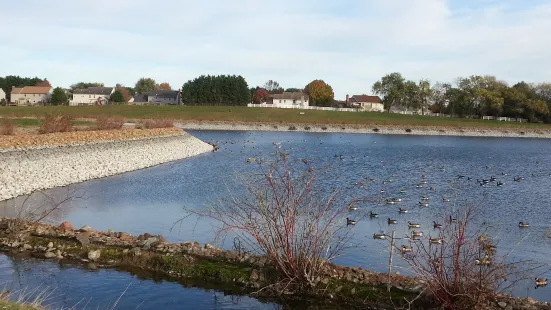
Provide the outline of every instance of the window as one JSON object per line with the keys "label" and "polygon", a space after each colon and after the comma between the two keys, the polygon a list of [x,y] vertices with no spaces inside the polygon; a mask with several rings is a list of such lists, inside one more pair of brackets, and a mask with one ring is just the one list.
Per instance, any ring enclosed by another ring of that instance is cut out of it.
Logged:
{"label": "window", "polygon": [[296,104],[296,101],[298,100],[293,100],[293,104]]}
{"label": "window", "polygon": [[279,100],[279,103],[282,103],[282,100]]}

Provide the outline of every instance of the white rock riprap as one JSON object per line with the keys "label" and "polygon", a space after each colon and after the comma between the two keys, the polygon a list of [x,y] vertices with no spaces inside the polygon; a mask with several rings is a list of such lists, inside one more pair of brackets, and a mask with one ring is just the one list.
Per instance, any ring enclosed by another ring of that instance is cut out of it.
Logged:
{"label": "white rock riprap", "polygon": [[89,180],[141,169],[172,161],[186,158],[213,151],[213,146],[202,141],[186,133],[180,135],[129,140],[124,140],[78,145],[61,146],[33,149],[0,151],[0,201],[35,192],[33,191],[68,185]]}

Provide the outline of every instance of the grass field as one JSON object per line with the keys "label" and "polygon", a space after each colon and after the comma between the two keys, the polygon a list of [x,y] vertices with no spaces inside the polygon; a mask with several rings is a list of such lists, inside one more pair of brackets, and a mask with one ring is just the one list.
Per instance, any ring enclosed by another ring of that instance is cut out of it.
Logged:
{"label": "grass field", "polygon": [[[14,119],[16,127],[29,127],[40,126],[41,122],[41,120],[36,118],[15,118],[17,119]],[[74,120],[73,123],[74,126],[85,126],[90,125],[93,123],[89,121]]]}
{"label": "grass field", "polygon": [[[0,116],[7,117],[39,117],[51,112],[60,112],[80,118],[92,118],[100,116],[118,116],[130,119],[168,119],[192,121],[244,122],[279,123],[327,124],[373,125],[435,127],[488,128],[504,128],[551,129],[551,125],[543,124],[506,122],[453,118],[446,118],[427,116],[417,116],[370,112],[344,112],[305,110],[265,108],[258,108],[219,106],[193,107],[187,106],[141,106],[113,105],[109,106],[54,107],[0,107]],[[28,122],[38,122],[36,119]],[[300,112],[305,112],[301,116]]]}

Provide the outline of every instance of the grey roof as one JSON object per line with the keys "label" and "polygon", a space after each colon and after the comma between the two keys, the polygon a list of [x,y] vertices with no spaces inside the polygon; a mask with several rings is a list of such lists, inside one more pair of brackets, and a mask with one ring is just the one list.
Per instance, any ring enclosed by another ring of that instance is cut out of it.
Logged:
{"label": "grey roof", "polygon": [[141,95],[154,96],[161,98],[177,98],[178,94],[178,91],[168,91],[158,90],[160,91],[156,91],[146,92]]}
{"label": "grey roof", "polygon": [[113,87],[89,87],[91,88],[81,89],[76,89],[72,92],[75,94],[95,94],[106,95],[110,95],[113,90]]}
{"label": "grey roof", "polygon": [[298,100],[303,98],[306,100],[310,99],[309,98],[308,94],[301,92],[284,92],[281,94],[272,94],[268,97],[272,97],[274,99],[289,99]]}
{"label": "grey roof", "polygon": [[147,95],[141,94],[133,96],[133,102],[145,102],[149,101],[147,99]]}

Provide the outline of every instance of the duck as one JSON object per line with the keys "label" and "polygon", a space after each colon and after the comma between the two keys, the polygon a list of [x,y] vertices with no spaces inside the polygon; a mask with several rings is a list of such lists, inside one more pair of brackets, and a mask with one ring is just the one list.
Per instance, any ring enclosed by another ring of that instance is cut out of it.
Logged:
{"label": "duck", "polygon": [[427,184],[427,181],[425,180],[420,180],[418,184]]}
{"label": "duck", "polygon": [[430,199],[429,198],[429,197],[425,195],[424,195],[420,198],[425,201]]}
{"label": "duck", "polygon": [[434,229],[438,229],[442,228],[442,224],[440,224],[435,221],[433,221],[433,227]]}
{"label": "duck", "polygon": [[395,204],[398,203],[390,198],[388,199],[386,199],[386,203],[389,204]]}
{"label": "duck", "polygon": [[386,237],[384,233],[374,233],[373,236],[374,239],[386,239]]}
{"label": "duck", "polygon": [[449,202],[452,201],[448,198],[444,198],[443,196],[442,201],[443,202]]}
{"label": "duck", "polygon": [[417,183],[416,188],[424,188],[424,185],[422,184],[418,184]]}
{"label": "duck", "polygon": [[413,222],[408,221],[408,227],[411,228],[420,228],[420,224],[416,223],[411,223]]}
{"label": "duck", "polygon": [[500,181],[498,181],[497,184],[498,187],[500,187],[504,185],[504,183]]}
{"label": "duck", "polygon": [[406,209],[399,208],[399,213],[408,213],[408,210]]}
{"label": "duck", "polygon": [[536,287],[542,287],[547,285],[548,283],[548,279],[546,278],[535,278],[535,281]]}
{"label": "duck", "polygon": [[356,221],[348,218],[348,216],[346,219],[347,225],[355,225],[356,223]]}
{"label": "duck", "polygon": [[412,238],[417,238],[423,236],[423,232],[419,231],[412,231],[411,234]]}
{"label": "duck", "polygon": [[529,224],[525,222],[521,222],[523,221],[519,222],[519,226],[520,228],[524,228],[529,227]]}
{"label": "duck", "polygon": [[370,218],[374,218],[378,217],[378,214],[377,213],[373,213],[371,210],[369,213]]}
{"label": "duck", "polygon": [[410,246],[402,245],[400,249],[402,253],[412,252],[413,250],[414,249]]}
{"label": "duck", "polygon": [[428,207],[429,204],[425,202],[419,202],[418,205],[422,207]]}
{"label": "duck", "polygon": [[382,189],[381,188],[380,193],[385,193],[385,191],[386,190]]}
{"label": "duck", "polygon": [[434,244],[441,244],[443,243],[443,239],[441,238],[433,238],[429,237],[429,243]]}
{"label": "duck", "polygon": [[391,224],[396,224],[399,222],[395,219],[388,218],[387,223],[388,221],[389,226]]}
{"label": "duck", "polygon": [[400,189],[399,193],[401,194],[405,194],[407,192],[403,189]]}
{"label": "duck", "polygon": [[450,214],[449,218],[449,222],[452,223],[458,222],[457,221],[457,219],[452,217]]}
{"label": "duck", "polygon": [[358,207],[353,205],[351,207],[350,205],[348,209],[351,211],[355,211],[358,210]]}
{"label": "duck", "polygon": [[491,262],[489,258],[485,257],[486,258],[481,258],[475,259],[475,264],[481,266],[487,266],[491,264]]}

